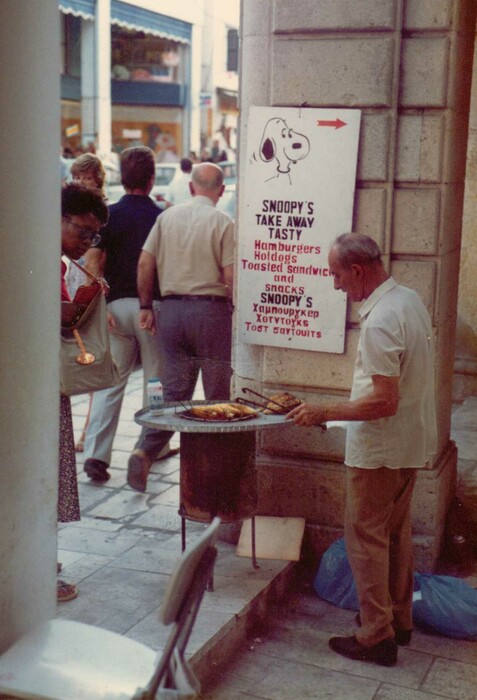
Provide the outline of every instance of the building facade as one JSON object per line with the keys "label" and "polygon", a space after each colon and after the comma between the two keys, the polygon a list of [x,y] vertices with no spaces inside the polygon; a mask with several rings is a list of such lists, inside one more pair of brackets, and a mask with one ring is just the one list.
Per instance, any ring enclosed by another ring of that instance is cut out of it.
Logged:
{"label": "building facade", "polygon": [[[126,147],[140,144],[149,146],[156,152],[158,160],[179,158],[191,151],[199,152],[212,138],[217,121],[215,113],[224,107],[220,101],[203,102],[204,84],[215,93],[214,76],[225,74],[227,55],[222,56],[223,64],[222,71],[217,68],[217,57],[222,55],[228,31],[238,32],[238,13],[224,12],[211,0],[184,0],[172,3],[159,0],[137,0],[127,3],[120,0],[59,0],[61,43],[61,129],[63,146],[74,152],[79,148],[94,148],[106,159],[111,152],[118,153]],[[237,75],[236,68],[228,74],[236,105]],[[212,125],[210,130],[202,127],[204,120]],[[236,7],[236,2],[224,4],[229,8]]]}
{"label": "building facade", "polygon": [[214,145],[229,154],[235,151],[237,146],[238,110],[239,6],[238,2],[224,2],[220,0],[204,0],[204,36],[214,37],[214,41],[204,41],[202,52],[201,101],[201,148],[206,149]]}

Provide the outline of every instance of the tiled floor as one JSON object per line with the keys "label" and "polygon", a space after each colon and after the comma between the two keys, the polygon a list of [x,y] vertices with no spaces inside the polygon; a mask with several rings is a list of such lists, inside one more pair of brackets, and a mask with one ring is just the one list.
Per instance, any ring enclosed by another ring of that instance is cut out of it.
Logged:
{"label": "tiled floor", "polygon": [[[212,700],[303,700],[307,698],[343,700],[473,700],[477,698],[477,643],[434,636],[415,629],[410,647],[400,649],[397,667],[390,668],[350,661],[331,652],[328,647],[329,634],[353,634],[355,613],[335,608],[319,599],[306,582],[284,598],[286,602],[279,606],[268,604],[272,597],[265,595],[279,579],[284,580],[291,568],[286,562],[260,561],[260,569],[254,570],[249,559],[236,557],[234,545],[220,542],[215,575],[215,591],[206,594],[188,649],[200,663],[200,659],[216,669],[216,681],[205,688],[203,697]],[[94,485],[83,475],[81,454],[78,458],[82,522],[61,526],[59,537],[59,559],[64,565],[63,577],[78,583],[80,594],[76,600],[58,606],[58,616],[95,624],[139,640],[156,649],[161,648],[165,633],[157,621],[157,610],[172,566],[180,550],[180,519],[177,513],[178,477],[178,456],[156,463],[149,478],[147,494],[133,492],[125,483],[127,459],[140,428],[130,419],[141,403],[141,374],[136,372],[131,378],[124,403],[112,461],[112,479],[104,485]],[[477,423],[477,396],[454,408],[452,435],[459,448],[459,475],[477,475],[477,446],[475,427]],[[220,649],[226,649],[226,641],[259,601],[266,601],[266,623],[242,641],[236,654],[225,664],[220,661]],[[73,400],[75,428],[80,433],[87,406],[84,396]],[[192,538],[204,525],[188,522],[187,537]],[[468,582],[477,586],[477,576],[469,576]],[[175,434],[172,445],[179,444]]]}

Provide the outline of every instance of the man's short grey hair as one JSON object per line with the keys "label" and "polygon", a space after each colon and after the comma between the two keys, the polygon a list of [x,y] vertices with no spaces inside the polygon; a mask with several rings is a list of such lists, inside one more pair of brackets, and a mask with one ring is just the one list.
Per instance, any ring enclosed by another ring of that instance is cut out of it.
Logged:
{"label": "man's short grey hair", "polygon": [[377,261],[381,261],[381,251],[377,243],[371,238],[365,235],[356,233],[345,233],[338,236],[335,240],[332,246],[336,250],[338,259],[341,265],[345,268],[349,268],[354,264],[369,265]]}
{"label": "man's short grey hair", "polygon": [[[220,167],[210,163],[203,163],[195,166],[192,170],[192,174],[191,178],[192,182],[202,189],[210,191],[218,190],[222,186],[224,177],[222,169]],[[200,167],[203,165],[208,167]]]}

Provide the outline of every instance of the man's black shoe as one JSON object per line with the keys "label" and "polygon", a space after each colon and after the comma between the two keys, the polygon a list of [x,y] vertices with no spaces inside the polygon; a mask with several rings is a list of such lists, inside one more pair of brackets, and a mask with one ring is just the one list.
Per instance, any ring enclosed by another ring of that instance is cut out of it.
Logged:
{"label": "man's black shoe", "polygon": [[[395,641],[397,645],[402,646],[407,646],[410,644],[412,636],[412,630],[398,629],[394,628],[395,636]],[[358,627],[361,627],[361,623],[360,614],[358,613],[355,618],[356,623]]]}
{"label": "man's black shoe", "polygon": [[92,481],[99,482],[105,482],[110,479],[110,475],[107,470],[109,466],[108,464],[100,460],[90,458],[85,460],[84,466],[84,470],[87,475]]}
{"label": "man's black shoe", "polygon": [[332,650],[341,655],[354,660],[373,662],[383,666],[394,666],[397,661],[397,645],[393,639],[386,639],[371,647],[367,647],[358,642],[354,635],[349,637],[332,637],[329,641],[329,645]]}

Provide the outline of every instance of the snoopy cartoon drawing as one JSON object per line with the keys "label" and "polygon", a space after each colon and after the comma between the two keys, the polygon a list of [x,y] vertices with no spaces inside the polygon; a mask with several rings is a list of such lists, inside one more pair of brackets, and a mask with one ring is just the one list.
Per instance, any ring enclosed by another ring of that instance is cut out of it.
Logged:
{"label": "snoopy cartoon drawing", "polygon": [[276,117],[268,120],[264,128],[260,146],[260,157],[263,161],[268,162],[276,161],[276,174],[269,180],[286,175],[291,184],[290,172],[292,163],[294,165],[300,160],[305,159],[310,150],[310,143],[308,138],[303,134],[299,133],[288,126],[285,120],[279,117]]}

